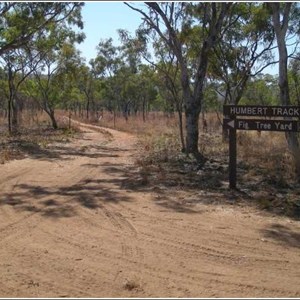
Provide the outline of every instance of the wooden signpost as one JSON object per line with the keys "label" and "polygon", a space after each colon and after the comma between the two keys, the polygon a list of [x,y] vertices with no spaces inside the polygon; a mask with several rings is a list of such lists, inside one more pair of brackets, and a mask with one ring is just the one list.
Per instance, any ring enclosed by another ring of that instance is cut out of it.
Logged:
{"label": "wooden signpost", "polygon": [[300,106],[261,106],[243,105],[245,106],[239,105],[224,105],[223,108],[223,112],[225,116],[244,116],[267,117],[282,117],[280,118],[287,117],[300,117]]}
{"label": "wooden signpost", "polygon": [[282,120],[267,120],[247,119],[225,119],[223,120],[225,128],[229,129],[246,130],[270,131],[298,132],[299,123],[298,121],[290,120],[292,121]]}
{"label": "wooden signpost", "polygon": [[[268,131],[291,132],[295,132],[300,131],[300,106],[261,106],[223,105],[223,112],[224,116],[223,123],[224,128],[229,130],[229,189],[236,189],[236,177],[237,155],[236,130],[247,130]],[[256,118],[236,118],[241,116],[246,117],[256,117]],[[257,118],[258,117],[263,117],[264,119]],[[276,119],[269,119],[272,117]]]}

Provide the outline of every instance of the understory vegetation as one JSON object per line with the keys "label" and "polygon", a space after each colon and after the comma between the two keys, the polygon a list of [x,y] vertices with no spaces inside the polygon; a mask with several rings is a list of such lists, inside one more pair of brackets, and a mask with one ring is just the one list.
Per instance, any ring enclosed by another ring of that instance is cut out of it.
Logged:
{"label": "understory vegetation", "polygon": [[[62,2],[32,2],[28,3],[2,2],[0,6],[1,24],[3,28],[0,33],[0,162],[37,155],[54,142],[66,142],[80,131],[71,120],[127,131],[139,136],[139,147],[136,163],[145,184],[163,185],[175,189],[210,190],[228,191],[228,142],[222,126],[223,119],[222,108],[224,104],[241,105],[263,105],[300,106],[300,54],[297,47],[299,40],[299,4],[295,2],[282,3],[162,2],[145,2],[141,6],[125,3],[126,8],[134,11],[145,20],[133,35],[124,29],[118,29],[120,43],[116,45],[112,38],[98,40],[96,56],[87,63],[77,47],[85,38],[81,13],[84,3]],[[261,208],[274,210],[293,216],[299,216],[300,202],[300,144],[299,133],[251,132],[238,132],[238,191],[231,191],[243,199],[254,200]],[[263,72],[271,65],[276,65],[279,74],[273,75]],[[24,34],[24,23],[28,31]]]}
{"label": "understory vegetation", "polygon": [[[197,192],[199,191],[229,193],[229,203],[254,205],[260,209],[283,215],[287,215],[296,218],[300,218],[300,186],[297,179],[293,158],[286,145],[284,133],[245,131],[238,133],[238,191],[230,193],[228,189],[228,141],[224,141],[222,135],[222,127],[215,113],[206,114],[207,128],[199,137],[203,146],[202,151],[208,159],[204,165],[199,164],[195,158],[180,151],[181,147],[178,131],[178,118],[167,116],[162,113],[150,113],[145,124],[140,116],[132,117],[128,123],[121,117],[114,122],[108,111],[101,121],[90,122],[96,125],[117,129],[139,135],[139,141],[136,162],[143,184],[150,187],[159,186],[172,190],[191,191]],[[202,124],[201,118],[198,125]],[[224,197],[220,203],[224,203]]]}

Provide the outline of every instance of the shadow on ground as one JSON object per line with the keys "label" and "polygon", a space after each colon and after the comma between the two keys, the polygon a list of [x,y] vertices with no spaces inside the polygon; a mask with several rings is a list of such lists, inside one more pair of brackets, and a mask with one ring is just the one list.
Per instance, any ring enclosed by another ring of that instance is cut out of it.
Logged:
{"label": "shadow on ground", "polygon": [[300,248],[300,234],[299,232],[295,232],[289,228],[285,226],[278,224],[271,224],[270,226],[262,230],[262,234],[267,238],[277,242],[283,245],[289,246],[292,247]]}
{"label": "shadow on ground", "polygon": [[118,157],[118,153],[111,153],[114,152],[121,151],[118,149],[110,149],[104,146],[94,146],[94,145],[87,147],[88,146],[83,146],[76,149],[69,144],[57,145],[52,145],[47,148],[43,148],[36,144],[24,144],[20,146],[23,152],[27,154],[30,158],[42,160],[46,161],[61,160],[69,160],[74,159],[78,156],[83,156],[89,158],[114,157]]}
{"label": "shadow on ground", "polygon": [[[275,188],[260,182],[241,182],[242,189],[234,191],[228,190],[228,166],[223,161],[209,161],[203,166],[199,167],[194,161],[181,157],[164,161],[156,161],[145,163],[138,162],[134,165],[118,164],[114,163],[113,159],[121,155],[121,152],[126,152],[130,150],[112,147],[108,144],[102,144],[83,146],[76,149],[69,143],[57,143],[43,150],[39,145],[22,145],[31,157],[35,159],[51,161],[75,159],[77,157],[93,158],[95,161],[82,164],[82,168],[99,169],[99,174],[104,173],[112,178],[100,180],[92,178],[83,180],[71,186],[52,188],[46,188],[36,185],[18,185],[19,193],[8,193],[1,196],[0,205],[9,204],[21,210],[38,212],[45,216],[54,217],[68,217],[76,215],[76,204],[89,209],[97,209],[106,202],[131,201],[130,192],[153,193],[153,201],[163,209],[180,213],[201,213],[198,204],[215,205],[253,205],[264,211],[268,211],[279,215],[286,214],[296,219],[300,219],[300,204],[299,199],[291,202],[290,194],[295,190],[289,189],[279,193]],[[104,157],[110,158],[111,162],[102,162],[95,159]],[[241,167],[239,171],[246,172]]]}
{"label": "shadow on ground", "polygon": [[[49,188],[36,185],[21,184],[15,186],[20,192],[8,193],[1,196],[0,205],[10,205],[21,211],[27,211],[39,213],[44,216],[56,218],[65,217],[71,217],[75,215],[78,205],[90,209],[96,209],[100,208],[107,202],[117,203],[121,201],[130,201],[130,197],[125,194],[115,190],[114,186],[119,184],[119,179],[99,180],[86,179],[81,181],[74,185],[55,188]],[[111,187],[107,187],[108,183]]]}
{"label": "shadow on ground", "polygon": [[[195,162],[182,158],[161,162],[163,161],[144,164],[140,164],[138,169],[139,181],[133,176],[128,178],[123,184],[131,189],[140,189],[137,183],[145,190],[154,190],[159,196],[159,200],[155,200],[156,204],[178,212],[198,212],[197,204],[215,205],[246,206],[251,206],[259,210],[280,216],[285,215],[297,220],[300,220],[300,186],[296,184],[283,187],[277,185],[276,181],[272,182],[267,178],[244,178],[244,174],[247,174],[247,170],[243,169],[243,166],[239,166],[238,171],[239,182],[237,190],[229,190],[228,185],[228,167],[225,162],[214,160],[210,160],[203,166],[198,166]],[[185,195],[180,200],[180,191]]]}

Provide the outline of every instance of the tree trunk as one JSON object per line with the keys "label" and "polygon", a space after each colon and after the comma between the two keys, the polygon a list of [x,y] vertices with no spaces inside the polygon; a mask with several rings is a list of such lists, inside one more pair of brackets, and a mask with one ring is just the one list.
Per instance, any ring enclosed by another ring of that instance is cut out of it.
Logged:
{"label": "tree trunk", "polygon": [[288,145],[288,147],[291,152],[293,156],[295,165],[295,169],[298,179],[299,182],[300,180],[300,147],[297,133],[293,132],[286,132],[286,134],[285,134]]}
{"label": "tree trunk", "polygon": [[13,80],[13,75],[11,67],[11,64],[8,64],[8,81],[9,91],[8,110],[8,123],[9,133],[12,134],[16,131],[17,120],[16,115],[16,108],[14,104],[15,92],[15,86]]}
{"label": "tree trunk", "polygon": [[89,112],[90,102],[89,98],[87,98],[86,113],[86,118],[89,119]]}
{"label": "tree trunk", "polygon": [[188,153],[190,153],[194,154],[198,152],[198,137],[199,133],[198,124],[199,116],[199,112],[195,111],[191,111],[188,113],[186,113],[186,127],[187,133],[186,142],[186,146]]}
{"label": "tree trunk", "polygon": [[50,117],[53,129],[56,129],[54,130],[58,129],[57,121],[56,120],[54,110],[50,109],[52,110],[45,110],[46,112],[49,116]]}
{"label": "tree trunk", "polygon": [[182,111],[178,111],[179,122],[179,126],[180,136],[182,148],[182,152],[186,152],[185,142],[184,139],[183,124]]}
{"label": "tree trunk", "polygon": [[200,153],[198,148],[199,134],[199,118],[201,111],[203,100],[203,90],[205,75],[207,68],[207,56],[202,56],[202,63],[200,64],[202,69],[198,74],[199,76],[194,89],[194,94],[191,93],[189,88],[184,94],[185,105],[186,123],[186,150],[188,154],[190,153],[194,155],[194,156],[200,163],[204,163],[206,160],[204,156]]}
{"label": "tree trunk", "polygon": [[12,130],[11,119],[12,114],[11,110],[12,112],[11,106],[12,108],[12,101],[11,96],[10,94],[8,101],[8,126],[9,134],[13,133],[12,132]]}
{"label": "tree trunk", "polygon": [[142,111],[143,121],[145,124],[146,120],[146,112],[145,114],[146,106],[146,101],[144,98],[142,106]]}
{"label": "tree trunk", "polygon": [[199,116],[201,111],[201,107],[202,99],[196,98],[191,92],[189,80],[188,71],[183,64],[180,64],[181,68],[181,82],[183,90],[183,98],[185,107],[186,125],[186,147],[185,149],[187,154],[192,154],[195,158],[201,162],[203,162],[204,158],[202,154],[201,155],[198,148],[199,130]]}
{"label": "tree trunk", "polygon": [[[279,55],[279,80],[280,96],[281,104],[285,106],[290,105],[289,84],[288,80],[287,67],[287,58],[288,60],[287,49],[285,43],[278,41]],[[300,181],[300,147],[298,138],[297,133],[293,132],[286,132],[285,135],[287,141],[288,147],[292,154],[294,159],[296,173]]]}
{"label": "tree trunk", "polygon": [[11,103],[12,112],[11,110],[12,115],[11,122],[11,126],[12,132],[17,132],[18,126],[18,107],[17,100],[15,94],[13,94],[13,97]]}
{"label": "tree trunk", "polygon": [[51,120],[53,129],[56,129],[54,130],[58,129],[58,127],[57,122],[54,115],[54,111],[52,111],[50,115]]}
{"label": "tree trunk", "polygon": [[[289,14],[288,6],[292,3],[286,3],[286,8],[284,17],[281,25],[280,18],[280,8],[279,3],[273,3],[269,5],[271,5],[273,12],[273,23],[277,41],[279,58],[279,79],[280,97],[281,105],[286,106],[290,105],[289,85],[288,78],[288,71],[287,67],[288,63],[288,56],[285,38],[288,26]],[[289,150],[290,150],[293,156],[295,164],[295,169],[299,181],[300,179],[300,147],[298,138],[297,133],[293,132],[286,132],[285,134]]]}
{"label": "tree trunk", "polygon": [[205,162],[206,159],[204,157],[199,151],[198,147],[199,131],[199,117],[201,110],[201,103],[200,101],[196,101],[194,97],[190,97],[186,103],[186,109],[185,113],[186,117],[186,153],[189,154],[193,154],[197,161],[201,163]]}

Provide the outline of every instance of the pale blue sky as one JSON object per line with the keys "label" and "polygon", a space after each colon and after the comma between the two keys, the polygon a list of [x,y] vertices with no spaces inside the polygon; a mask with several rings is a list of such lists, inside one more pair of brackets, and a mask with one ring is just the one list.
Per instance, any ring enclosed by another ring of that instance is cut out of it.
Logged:
{"label": "pale blue sky", "polygon": [[[82,15],[84,23],[84,31],[86,35],[85,41],[76,47],[82,52],[82,56],[86,58],[87,64],[91,59],[96,57],[96,47],[101,39],[107,39],[111,37],[115,46],[119,44],[117,29],[125,29],[134,35],[135,31],[142,22],[141,15],[137,12],[132,10],[121,1],[102,1],[94,2],[85,2],[85,5],[82,10]],[[277,74],[278,70],[278,66],[276,64],[265,69],[263,73]],[[139,3],[138,5],[143,5],[143,3]]]}
{"label": "pale blue sky", "polygon": [[85,5],[82,10],[82,15],[84,23],[84,31],[86,35],[86,40],[77,47],[82,52],[82,56],[85,57],[87,62],[91,59],[96,57],[96,47],[100,41],[100,39],[106,39],[112,37],[116,46],[119,43],[117,31],[119,29],[125,29],[134,34],[139,25],[142,23],[141,16],[136,12],[132,10],[122,2],[110,2],[103,1],[99,2],[85,2]]}

